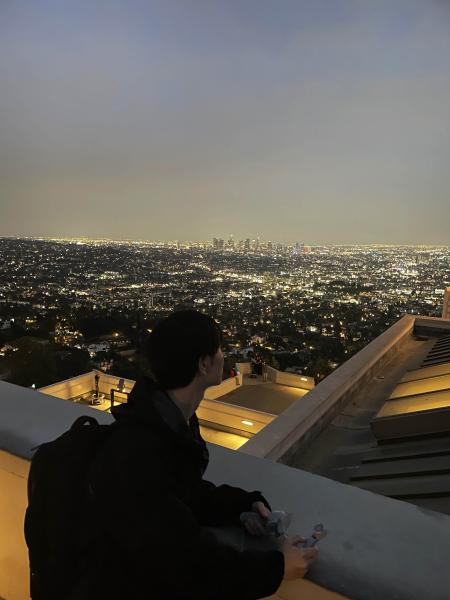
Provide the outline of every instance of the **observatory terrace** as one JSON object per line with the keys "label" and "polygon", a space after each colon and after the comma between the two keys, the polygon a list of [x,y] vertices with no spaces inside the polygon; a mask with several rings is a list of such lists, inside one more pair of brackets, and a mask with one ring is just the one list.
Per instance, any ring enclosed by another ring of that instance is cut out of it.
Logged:
{"label": "observatory terrace", "polygon": [[[316,443],[318,455],[325,457],[336,452],[336,446],[327,440],[322,451],[319,441],[329,430],[331,423],[358,398],[363,398],[382,374],[391,382],[370,409],[369,424],[377,418],[378,412],[390,396],[408,369],[417,369],[437,339],[449,333],[450,321],[406,316],[313,389],[292,404],[237,451],[210,444],[211,460],[206,476],[215,483],[226,482],[249,489],[261,489],[275,509],[283,509],[293,513],[292,533],[309,534],[314,524],[322,522],[330,533],[320,544],[320,554],[306,580],[283,583],[275,597],[287,600],[293,599],[350,598],[365,600],[393,599],[400,600],[447,600],[450,587],[450,574],[447,567],[450,556],[450,516],[433,511],[299,468],[298,464]],[[106,423],[113,418],[108,413],[50,396],[37,391],[0,382],[0,410],[2,415],[0,437],[0,524],[2,535],[0,542],[0,596],[8,600],[22,600],[28,596],[27,555],[22,533],[23,517],[26,504],[26,482],[30,459],[35,446],[60,434],[81,414],[95,414],[99,421]],[[363,440],[376,451],[386,446],[369,430],[373,440]],[[408,347],[416,341],[420,350],[409,355]],[[440,431],[441,444],[445,445],[447,433]],[[393,380],[389,375],[391,367],[395,372]],[[237,536],[236,530],[225,535]],[[99,506],[99,520],[103,514]]]}

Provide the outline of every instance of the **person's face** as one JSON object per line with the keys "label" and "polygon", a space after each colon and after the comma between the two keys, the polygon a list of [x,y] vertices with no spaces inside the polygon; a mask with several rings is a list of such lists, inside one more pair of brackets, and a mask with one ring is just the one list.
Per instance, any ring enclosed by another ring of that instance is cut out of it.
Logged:
{"label": "person's face", "polygon": [[212,363],[212,368],[214,373],[215,379],[217,383],[211,385],[216,385],[220,384],[222,380],[224,361],[224,357],[223,352],[220,346],[213,358]]}

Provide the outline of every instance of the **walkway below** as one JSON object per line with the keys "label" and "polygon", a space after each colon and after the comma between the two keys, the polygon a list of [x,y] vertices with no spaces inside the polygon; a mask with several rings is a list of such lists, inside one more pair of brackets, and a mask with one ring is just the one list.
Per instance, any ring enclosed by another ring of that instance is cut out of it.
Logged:
{"label": "walkway below", "polygon": [[309,391],[289,386],[281,385],[270,382],[263,382],[261,378],[253,378],[245,376],[243,384],[235,390],[217,399],[217,401],[223,402],[275,415],[279,415],[297,400],[305,395]]}

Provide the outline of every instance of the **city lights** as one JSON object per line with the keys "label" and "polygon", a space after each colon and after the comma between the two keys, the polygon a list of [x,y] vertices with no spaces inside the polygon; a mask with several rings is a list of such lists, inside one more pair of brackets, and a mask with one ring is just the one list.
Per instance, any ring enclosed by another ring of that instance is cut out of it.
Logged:
{"label": "city lights", "polygon": [[[17,382],[14,369],[20,371],[17,357],[26,359],[18,341],[25,336],[38,341],[32,345],[39,357],[45,348],[54,357],[63,377],[78,373],[77,369],[97,367],[117,375],[136,379],[140,368],[139,347],[159,318],[178,308],[193,308],[210,313],[221,326],[224,336],[223,347],[229,371],[235,361],[247,357],[250,350],[261,354],[266,363],[282,370],[288,369],[307,377],[323,378],[406,313],[440,316],[445,288],[450,284],[449,262],[450,252],[448,247],[378,246],[310,246],[306,252],[300,242],[285,244],[248,239],[242,241],[230,236],[227,242],[219,239],[202,242],[152,242],[89,240],[0,239],[0,255],[4,268],[0,277],[0,376]],[[56,367],[39,371],[39,385],[50,384]]]}

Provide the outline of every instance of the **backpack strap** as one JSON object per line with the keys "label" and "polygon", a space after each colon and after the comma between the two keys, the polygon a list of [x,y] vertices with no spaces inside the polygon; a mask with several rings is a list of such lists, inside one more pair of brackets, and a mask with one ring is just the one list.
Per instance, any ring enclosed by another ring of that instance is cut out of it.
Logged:
{"label": "backpack strap", "polygon": [[93,417],[85,415],[81,415],[83,416],[78,417],[73,423],[70,428],[70,430],[74,430],[87,424],[94,426],[99,425],[98,421]]}

